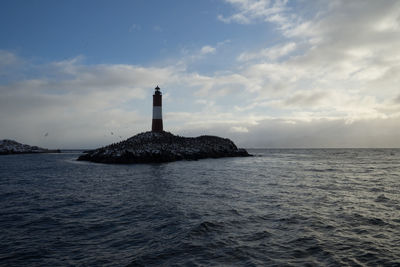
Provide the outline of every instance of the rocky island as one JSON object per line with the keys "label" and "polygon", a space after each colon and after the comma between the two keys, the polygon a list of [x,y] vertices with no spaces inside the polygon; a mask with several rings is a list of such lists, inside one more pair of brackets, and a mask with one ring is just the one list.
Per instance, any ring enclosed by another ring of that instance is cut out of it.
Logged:
{"label": "rocky island", "polygon": [[154,163],[169,162],[181,160],[194,160],[208,158],[235,157],[244,157],[251,156],[246,150],[237,148],[235,144],[229,139],[213,136],[185,137],[174,135],[171,133],[163,131],[161,132],[150,131],[138,134],[124,141],[93,150],[87,151],[77,159],[81,161],[88,161],[100,163],[118,163],[122,164],[135,163]]}
{"label": "rocky island", "polygon": [[61,151],[59,150],[51,150],[35,146],[31,146],[24,144],[19,143],[13,140],[10,140],[6,139],[4,140],[0,140],[0,155],[19,154],[40,153],[58,153]]}
{"label": "rocky island", "polygon": [[162,109],[162,95],[159,87],[157,86],[153,95],[153,114],[151,131],[138,134],[124,141],[86,152],[77,159],[81,161],[88,161],[100,163],[118,163],[122,164],[137,163],[154,163],[169,162],[181,160],[194,160],[206,158],[237,157],[241,157],[250,156],[246,150],[237,148],[231,140],[214,136],[185,137],[174,135],[163,130]]}

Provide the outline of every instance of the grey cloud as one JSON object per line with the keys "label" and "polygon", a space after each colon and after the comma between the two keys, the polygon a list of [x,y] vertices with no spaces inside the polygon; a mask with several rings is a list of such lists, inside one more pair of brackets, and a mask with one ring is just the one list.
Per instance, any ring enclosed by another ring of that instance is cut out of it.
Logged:
{"label": "grey cloud", "polygon": [[211,128],[186,131],[184,133],[194,136],[202,132],[206,132],[218,135],[227,136],[236,142],[238,146],[250,148],[367,148],[371,147],[382,148],[387,148],[400,147],[400,140],[397,133],[400,132],[400,117],[388,119],[377,119],[361,120],[353,123],[349,123],[343,119],[334,119],[336,120],[323,119],[308,121],[277,119],[270,119],[261,121],[256,125],[246,125],[247,132],[238,132],[228,131],[230,125],[225,124],[215,125]]}
{"label": "grey cloud", "polygon": [[[400,20],[400,1],[358,1],[322,1],[303,4],[313,5],[314,15],[305,19],[298,18],[287,27],[283,28],[278,25],[278,30],[285,36],[290,38],[289,42],[295,42],[297,47],[296,54],[290,56],[279,62],[273,62],[263,59],[266,50],[262,49],[258,51],[242,53],[242,58],[255,60],[247,63],[241,74],[252,86],[246,86],[247,91],[259,93],[255,102],[267,99],[273,99],[283,104],[280,108],[311,105],[316,106],[323,104],[327,99],[320,94],[314,96],[306,95],[300,92],[311,89],[326,92],[333,96],[331,106],[332,110],[340,110],[344,116],[351,116],[356,119],[379,116],[383,117],[393,115],[389,112],[385,114],[377,114],[376,110],[384,110],[385,103],[384,99],[394,98],[397,94],[400,74]],[[241,6],[242,11],[249,7]],[[292,96],[284,100],[288,94]]]}
{"label": "grey cloud", "polygon": [[292,107],[301,107],[305,108],[314,106],[320,103],[321,101],[329,96],[329,94],[325,92],[314,92],[310,93],[308,92],[304,93],[300,92],[285,100],[283,102],[284,105]]}
{"label": "grey cloud", "polygon": [[0,67],[6,67],[12,65],[14,65],[20,62],[20,59],[14,54],[8,51],[0,50]]}
{"label": "grey cloud", "polygon": [[[16,138],[22,142],[49,147],[73,148],[82,147],[92,147],[117,141],[105,133],[112,131],[128,138],[139,131],[148,129],[150,122],[144,118],[150,117],[150,110],[143,112],[143,104],[151,105],[150,99],[142,100],[146,95],[145,90],[152,91],[152,86],[155,81],[166,84],[172,83],[179,72],[171,68],[145,68],[137,66],[123,65],[101,65],[85,66],[73,60],[68,62],[58,62],[47,65],[33,66],[34,71],[50,69],[54,72],[42,72],[39,78],[23,80],[5,81],[0,87],[0,139],[7,138],[14,139]],[[47,138],[43,139],[43,132],[52,132]],[[130,101],[130,105],[126,105],[126,101]],[[18,71],[23,74],[23,69]]]}
{"label": "grey cloud", "polygon": [[10,80],[16,77],[21,78],[19,75],[20,75],[19,70],[24,67],[23,66],[25,62],[19,57],[15,54],[11,52],[3,50],[0,50],[0,85],[5,81]]}
{"label": "grey cloud", "polygon": [[[174,115],[166,124],[169,129],[195,135],[208,133],[231,137],[243,146],[266,147],[340,147],[399,146],[397,134],[399,130],[398,105],[400,98],[398,91],[400,72],[400,29],[399,25],[400,1],[331,1],[311,2],[319,4],[314,16],[302,20],[288,10],[268,10],[273,7],[265,1],[259,3],[267,5],[257,10],[253,4],[257,1],[227,0],[239,9],[236,16],[223,17],[232,22],[242,19],[252,22],[265,20],[276,24],[286,43],[294,43],[296,50],[291,53],[278,50],[271,54],[265,49],[254,52],[248,52],[245,64],[237,68],[231,67],[209,76],[189,72],[185,69],[174,66],[158,68],[124,65],[83,65],[80,58],[39,66],[28,66],[31,78],[13,79],[13,74],[7,71],[7,80],[3,80],[0,89],[0,138],[18,137],[20,141],[45,146],[65,147],[94,146],[112,141],[109,136],[104,136],[102,132],[119,131],[128,136],[149,128],[150,102],[147,91],[154,82],[175,88],[169,92],[176,112],[184,109],[185,116]],[[199,111],[190,106],[199,98],[214,104]],[[18,66],[15,55],[7,52],[0,55],[8,65]],[[176,98],[178,93],[185,105],[179,110]],[[48,139],[42,140],[44,130],[51,132]],[[330,110],[320,110],[325,103],[329,104]],[[293,108],[305,108],[309,113],[297,110],[293,113]],[[288,19],[291,15],[296,17],[292,20]],[[20,68],[16,73],[24,73]],[[128,109],[125,104],[130,101]]]}

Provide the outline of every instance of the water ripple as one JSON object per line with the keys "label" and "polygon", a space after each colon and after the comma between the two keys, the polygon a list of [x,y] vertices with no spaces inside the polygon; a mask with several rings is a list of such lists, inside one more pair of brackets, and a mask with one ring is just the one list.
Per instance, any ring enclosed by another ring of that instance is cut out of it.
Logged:
{"label": "water ripple", "polygon": [[400,203],[400,149],[312,149],[280,150],[252,150],[258,157],[248,158],[229,158],[147,165],[107,165],[76,162],[77,154],[23,155],[0,157],[0,239],[0,266],[116,265],[145,266],[283,266],[338,266],[342,265],[363,266],[400,266],[400,221],[399,217]]}

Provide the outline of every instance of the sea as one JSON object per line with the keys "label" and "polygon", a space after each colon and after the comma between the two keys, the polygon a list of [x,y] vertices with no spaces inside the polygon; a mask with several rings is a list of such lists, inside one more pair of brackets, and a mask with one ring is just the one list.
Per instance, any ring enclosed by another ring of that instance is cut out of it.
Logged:
{"label": "sea", "polygon": [[183,161],[159,164],[111,165],[75,161],[81,152],[71,151],[58,154],[18,155],[0,156],[0,266],[400,266],[400,149],[256,149],[248,150],[255,157],[244,157]]}

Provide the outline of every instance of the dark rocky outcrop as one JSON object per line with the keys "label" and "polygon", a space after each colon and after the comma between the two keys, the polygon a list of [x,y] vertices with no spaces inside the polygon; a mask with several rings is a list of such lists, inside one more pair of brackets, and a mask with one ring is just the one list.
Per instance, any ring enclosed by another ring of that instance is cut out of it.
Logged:
{"label": "dark rocky outcrop", "polygon": [[51,150],[35,146],[31,146],[24,144],[19,143],[13,140],[10,140],[6,139],[4,140],[0,140],[0,155],[19,154],[41,153],[58,153],[61,151],[59,150]]}
{"label": "dark rocky outcrop", "polygon": [[124,141],[93,150],[84,152],[85,154],[81,155],[77,160],[104,163],[120,163],[124,164],[131,163],[153,163],[168,162],[180,160],[194,160],[206,158],[237,157],[241,157],[250,156],[246,150],[237,148],[231,140],[214,136],[202,136],[194,138],[184,137],[174,135],[168,132],[145,132],[134,136]]}

